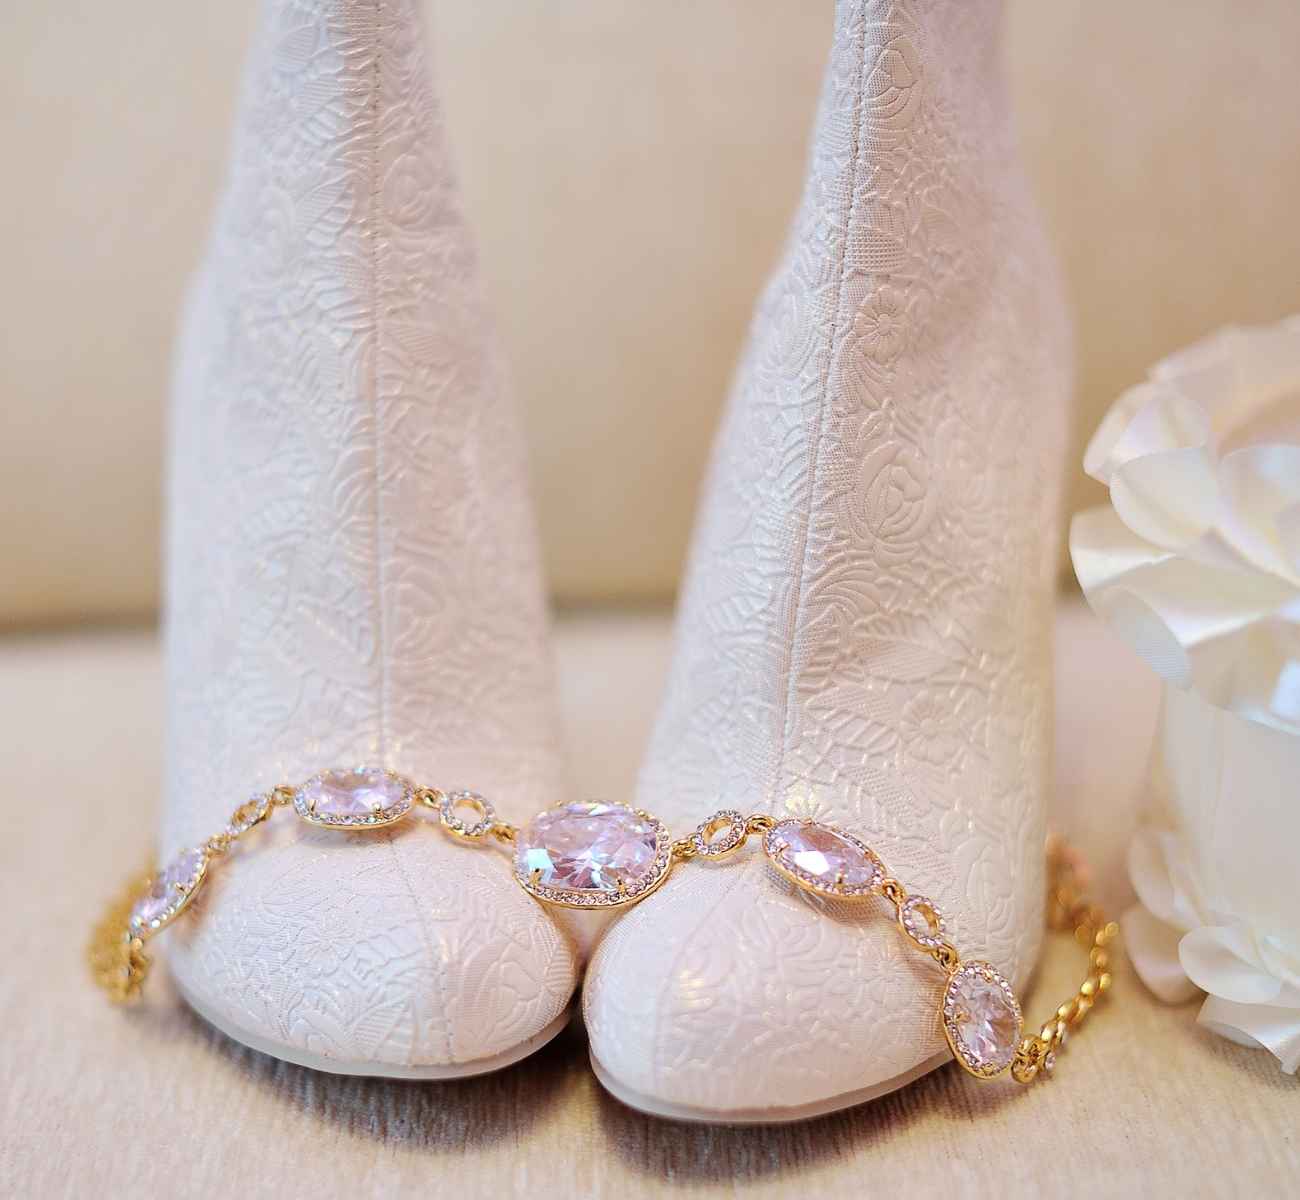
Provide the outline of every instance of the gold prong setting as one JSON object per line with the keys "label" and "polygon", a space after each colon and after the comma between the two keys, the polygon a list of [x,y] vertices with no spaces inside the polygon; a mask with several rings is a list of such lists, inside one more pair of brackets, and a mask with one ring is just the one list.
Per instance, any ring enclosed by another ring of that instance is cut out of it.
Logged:
{"label": "gold prong setting", "polygon": [[394,771],[360,766],[349,771],[322,771],[300,786],[282,784],[242,802],[219,831],[199,845],[181,850],[159,872],[138,876],[93,929],[86,953],[96,981],[115,1002],[127,1002],[140,994],[149,971],[148,941],[187,910],[217,861],[225,858],[240,839],[279,809],[292,806],[303,821],[329,829],[353,831],[381,828],[405,817],[416,803],[437,813],[437,825],[448,835],[469,842],[497,841],[511,848],[513,874],[523,890],[544,904],[577,909],[615,909],[635,904],[661,886],[677,862],[722,859],[760,835],[769,865],[799,888],[821,896],[854,899],[876,896],[889,904],[902,935],[943,970],[938,1016],[949,1046],[964,1071],[985,1080],[1007,1073],[1023,1085],[1050,1074],[1071,1030],[1076,1028],[1113,986],[1109,945],[1119,928],[1082,894],[1080,860],[1067,846],[1048,842],[1049,924],[1089,946],[1089,974],[1038,1034],[1025,1036],[1021,1006],[1007,978],[987,961],[963,961],[957,946],[948,940],[944,915],[929,897],[910,893],[866,843],[847,831],[813,820],[718,810],[688,835],[673,841],[663,823],[644,810],[618,803],[586,802],[561,804],[537,814],[526,830],[499,819],[492,804],[477,792],[416,787]]}
{"label": "gold prong setting", "polygon": [[993,1078],[1013,1066],[1023,1029],[1023,1017],[1019,1002],[1007,979],[990,963],[971,960],[959,966],[950,976],[944,989],[941,1005],[941,1015],[946,1039],[959,1064],[968,1072],[981,1078]]}
{"label": "gold prong setting", "polygon": [[524,890],[542,902],[568,908],[593,909],[623,907],[639,901],[662,884],[672,864],[671,838],[663,823],[645,811],[614,803],[579,802],[560,805],[543,811],[517,836],[513,864],[515,879]]}
{"label": "gold prong setting", "polygon": [[367,766],[358,766],[349,770],[333,769],[318,772],[293,792],[293,806],[296,814],[307,823],[321,828],[360,831],[392,825],[407,815],[413,806],[414,789],[408,781],[393,771]]}
{"label": "gold prong setting", "polygon": [[151,936],[169,925],[187,907],[206,877],[209,855],[205,849],[188,848],[179,851],[162,871],[150,881],[145,891],[136,900],[129,915],[129,928],[133,935],[143,937]]}
{"label": "gold prong setting", "polygon": [[792,818],[776,822],[763,836],[763,849],[771,864],[784,876],[802,889],[828,897],[859,899],[874,896],[884,875],[884,869],[880,859],[864,841],[842,830],[813,820]]}

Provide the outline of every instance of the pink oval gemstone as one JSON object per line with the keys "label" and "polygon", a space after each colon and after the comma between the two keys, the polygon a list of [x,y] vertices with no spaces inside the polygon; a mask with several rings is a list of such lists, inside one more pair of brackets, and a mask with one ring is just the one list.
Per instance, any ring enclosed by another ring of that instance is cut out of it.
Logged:
{"label": "pink oval gemstone", "polygon": [[153,881],[148,892],[137,901],[131,911],[130,922],[135,932],[150,931],[160,928],[182,905],[200,881],[206,867],[206,856],[201,850],[187,849],[181,851]]}
{"label": "pink oval gemstone", "polygon": [[852,894],[869,891],[879,878],[880,870],[878,863],[866,849],[854,839],[820,823],[791,820],[777,824],[766,837],[765,848],[774,860],[802,882],[812,887],[835,893]]}
{"label": "pink oval gemstone", "polygon": [[966,1065],[980,1073],[997,1073],[1009,1066],[1014,1058],[1021,1035],[1022,1019],[1018,1004],[1001,974],[985,963],[969,963],[962,966],[949,982],[944,999],[944,1019],[954,1051],[961,1057]]}
{"label": "pink oval gemstone", "polygon": [[398,776],[379,768],[357,768],[350,770],[325,770],[297,789],[294,799],[295,808],[299,815],[314,823],[330,825],[362,825],[389,822],[410,809],[410,793],[408,785]]}
{"label": "pink oval gemstone", "polygon": [[538,886],[565,891],[595,891],[612,895],[639,890],[656,875],[659,825],[623,806],[591,802],[576,802],[541,812],[520,836],[515,858],[516,872]]}

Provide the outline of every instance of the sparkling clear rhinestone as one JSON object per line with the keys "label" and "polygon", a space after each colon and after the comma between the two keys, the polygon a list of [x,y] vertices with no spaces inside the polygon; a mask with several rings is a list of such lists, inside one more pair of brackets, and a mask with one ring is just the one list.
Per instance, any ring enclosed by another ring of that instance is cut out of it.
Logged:
{"label": "sparkling clear rhinestone", "polygon": [[1011,1064],[1020,1038],[1022,1022],[1017,1004],[1002,976],[987,964],[977,963],[964,965],[951,979],[945,992],[945,1012],[954,1049],[968,1066],[979,1071],[995,1073]]}
{"label": "sparkling clear rhinestone", "polygon": [[856,840],[830,827],[816,822],[788,821],[777,824],[769,833],[765,846],[772,859],[800,880],[818,889],[849,894],[866,891],[879,879],[880,869],[877,860]]}
{"label": "sparkling clear rhinestone", "polygon": [[659,855],[659,824],[623,806],[591,802],[575,802],[541,812],[519,837],[515,859],[516,872],[536,886],[563,891],[595,891],[614,896],[642,889],[656,875]]}
{"label": "sparkling clear rhinestone", "polygon": [[160,874],[154,879],[148,892],[133,905],[130,921],[133,928],[138,931],[157,929],[176,913],[200,881],[206,867],[206,856],[200,849],[186,849],[179,852]]}
{"label": "sparkling clear rhinestone", "polygon": [[349,770],[326,770],[314,777],[296,791],[293,804],[298,814],[312,823],[335,827],[386,824],[405,814],[411,807],[410,786],[398,776],[378,768],[361,767]]}

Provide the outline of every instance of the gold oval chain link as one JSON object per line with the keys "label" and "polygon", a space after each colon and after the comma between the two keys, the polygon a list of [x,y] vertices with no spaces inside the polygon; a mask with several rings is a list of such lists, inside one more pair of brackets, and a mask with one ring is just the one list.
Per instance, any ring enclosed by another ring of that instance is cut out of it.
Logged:
{"label": "gold oval chain link", "polygon": [[1013,1078],[1028,1084],[1041,1073],[1051,1073],[1057,1055],[1071,1033],[1082,1024],[1097,1002],[1111,990],[1113,981],[1108,946],[1118,935],[1120,928],[1083,894],[1085,872],[1080,856],[1061,839],[1053,836],[1048,842],[1048,925],[1053,931],[1071,933],[1077,942],[1088,949],[1089,970],[1072,997],[1058,1007],[1053,1017],[1043,1024],[1036,1035],[1031,1034],[1022,1039],[1012,1066]]}
{"label": "gold oval chain link", "polygon": [[[1025,1084],[1052,1070],[1057,1052],[1112,986],[1109,945],[1119,933],[1117,925],[1083,894],[1085,870],[1079,856],[1057,837],[1047,847],[1049,928],[1070,933],[1088,950],[1088,973],[1075,992],[1036,1033],[1021,1037],[1010,1071],[1015,1080]],[[130,917],[134,905],[153,885],[153,872],[138,876],[107,908],[93,929],[87,947],[87,958],[94,980],[117,1003],[137,998],[147,978],[151,960],[145,951],[146,937],[133,933]],[[296,789],[284,784],[237,807],[225,827],[201,844],[208,860],[225,855],[240,838],[267,820],[275,809],[293,805]],[[908,932],[916,947],[933,958],[950,977],[963,966],[958,949],[938,932],[931,941]],[[910,894],[901,881],[884,872],[872,890],[893,906],[900,926]],[[752,836],[765,836],[778,822],[762,812],[744,817],[741,831],[739,813],[724,814],[739,833],[738,844],[742,845]],[[489,823],[469,840],[492,839],[510,848],[517,842],[519,828],[492,815]],[[414,788],[413,799],[438,814],[439,825],[448,825],[446,794],[435,788]],[[670,842],[672,861],[708,858],[700,850],[697,833]],[[911,897],[911,907],[932,908],[923,897]],[[479,798],[479,810],[486,819],[492,810]],[[708,821],[700,829],[713,829]]]}

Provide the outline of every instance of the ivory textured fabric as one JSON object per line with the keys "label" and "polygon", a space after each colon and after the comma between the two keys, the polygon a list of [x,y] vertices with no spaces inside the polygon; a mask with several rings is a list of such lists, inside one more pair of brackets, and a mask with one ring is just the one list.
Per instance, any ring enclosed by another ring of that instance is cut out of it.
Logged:
{"label": "ivory textured fabric", "polygon": [[[1050,739],[1050,624],[1056,527],[1070,391],[1069,344],[1061,291],[1015,147],[1000,66],[1000,0],[875,4],[841,0],[800,210],[784,256],[758,307],[708,474],[678,618],[673,668],[638,787],[638,801],[689,829],[720,807],[815,819],[866,831],[893,875],[939,906],[965,956],[986,959],[1023,981],[1038,953]],[[754,858],[741,865],[676,875],[602,942],[588,972],[585,1011],[595,1057],[620,1086],[680,1110],[735,1114],[818,1105],[906,1075],[945,1048],[926,968],[905,954],[890,926],[791,895]]]}
{"label": "ivory textured fabric", "polygon": [[[147,853],[162,776],[159,748],[163,706],[159,655],[152,635],[120,634],[0,640],[0,740],[11,780],[39,786],[0,840],[0,928],[7,954],[0,992],[0,1192],[34,1200],[145,1195],[283,1197],[538,1197],[560,1186],[585,1200],[700,1196],[797,1200],[813,1195],[1032,1197],[1280,1197],[1300,1191],[1299,1079],[1281,1074],[1269,1054],[1236,1047],[1197,1028],[1194,1004],[1167,1008],[1150,997],[1122,963],[1113,1000],[1065,1050],[1056,1078],[1025,1091],[978,1084],[950,1065],[884,1099],[816,1121],[786,1127],[737,1129],[690,1126],[643,1116],[608,1098],[593,1080],[579,1030],[504,1073],[456,1083],[421,1084],[327,1076],[250,1052],[212,1031],[183,1007],[160,970],[143,1009],[112,1010],[90,986],[79,955],[91,913]],[[1057,786],[1051,817],[1093,857],[1100,895],[1114,912],[1129,900],[1122,862],[1155,718],[1156,682],[1076,601],[1058,617]],[[609,615],[562,621],[558,631],[559,682],[581,795],[629,795],[667,666],[669,623],[665,617]],[[1077,982],[1080,956],[1073,944],[1049,937],[1041,971],[1029,994],[1029,1014],[1046,1012]]]}
{"label": "ivory textured fabric", "polygon": [[[795,203],[832,20],[831,0],[701,0],[690,5],[607,0],[428,0],[446,91],[448,123],[527,426],[548,578],[563,600],[670,595],[678,578],[708,447],[755,298],[777,255]],[[126,21],[114,5],[9,4],[0,46],[0,140],[11,185],[1,190],[0,376],[6,402],[0,451],[0,521],[0,622],[26,624],[151,610],[156,601],[162,417],[180,288],[195,262],[223,165],[235,82],[251,29],[255,0],[200,4],[136,0]],[[1006,19],[1008,71],[1028,163],[1064,264],[1079,334],[1080,399],[1069,458],[1073,468],[1107,405],[1161,356],[1228,321],[1269,321],[1299,308],[1300,93],[1293,48],[1300,39],[1300,8],[1290,0],[1052,0],[1009,0]],[[1073,470],[1073,508],[1098,499],[1099,488]]]}
{"label": "ivory textured fabric", "polygon": [[[427,785],[475,788],[498,798],[508,820],[526,817],[565,787],[544,598],[520,431],[479,291],[477,266],[446,149],[419,12],[406,0],[374,7],[345,0],[267,0],[248,68],[226,190],[184,322],[175,387],[170,479],[167,624],[168,752],[161,848],[167,856],[222,829],[233,799],[332,766],[379,762]],[[357,847],[327,832],[290,825],[224,871],[200,900],[205,917],[174,942],[171,961],[186,992],[223,1027],[301,1058],[416,1071],[498,1057],[538,1036],[564,1012],[576,981],[573,952],[547,915],[478,856],[457,855],[447,843],[389,830]]]}

